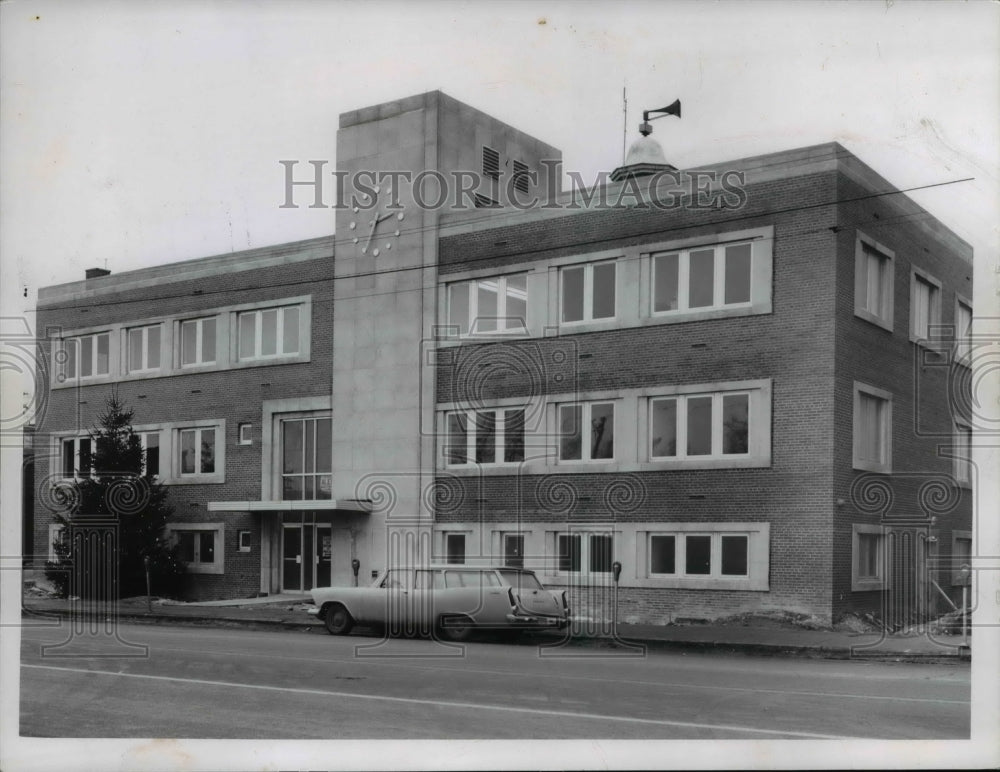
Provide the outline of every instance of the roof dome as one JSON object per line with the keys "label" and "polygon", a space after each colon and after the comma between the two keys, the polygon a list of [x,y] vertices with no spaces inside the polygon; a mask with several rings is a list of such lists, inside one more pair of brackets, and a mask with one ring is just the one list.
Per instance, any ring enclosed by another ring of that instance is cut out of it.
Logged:
{"label": "roof dome", "polygon": [[650,136],[643,136],[633,142],[628,151],[624,166],[631,166],[637,164],[647,164],[668,165],[662,148],[658,142]]}

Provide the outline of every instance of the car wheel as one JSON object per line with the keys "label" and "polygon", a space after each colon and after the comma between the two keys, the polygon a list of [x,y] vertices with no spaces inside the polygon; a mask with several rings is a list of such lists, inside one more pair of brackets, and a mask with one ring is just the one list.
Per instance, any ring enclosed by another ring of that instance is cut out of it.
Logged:
{"label": "car wheel", "polygon": [[324,618],[326,628],[329,633],[333,635],[345,635],[349,634],[354,625],[354,621],[350,614],[345,607],[340,604],[332,604],[326,610]]}
{"label": "car wheel", "polygon": [[473,627],[472,620],[465,616],[452,616],[448,617],[442,617],[439,626],[442,637],[449,641],[458,642],[467,640],[471,635],[473,631]]}

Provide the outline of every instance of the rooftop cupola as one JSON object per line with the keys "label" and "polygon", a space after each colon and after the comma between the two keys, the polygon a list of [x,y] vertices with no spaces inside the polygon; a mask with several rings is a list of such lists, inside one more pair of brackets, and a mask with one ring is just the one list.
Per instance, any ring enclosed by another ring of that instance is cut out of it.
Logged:
{"label": "rooftop cupola", "polygon": [[616,182],[629,177],[640,177],[652,175],[661,171],[673,171],[677,168],[667,162],[662,148],[658,142],[650,136],[652,132],[650,121],[669,115],[681,116],[681,100],[677,100],[663,109],[643,111],[643,121],[639,128],[642,136],[630,146],[623,165],[611,172],[611,180]]}

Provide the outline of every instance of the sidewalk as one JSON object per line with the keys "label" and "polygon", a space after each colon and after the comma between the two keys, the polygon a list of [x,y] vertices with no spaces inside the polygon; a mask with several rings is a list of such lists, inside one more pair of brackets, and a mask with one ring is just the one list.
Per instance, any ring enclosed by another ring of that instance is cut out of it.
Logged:
{"label": "sidewalk", "polygon": [[[810,657],[814,658],[937,663],[966,663],[971,658],[971,648],[963,645],[962,635],[882,635],[878,633],[854,633],[842,631],[803,629],[769,620],[760,620],[743,623],[719,623],[668,625],[619,624],[617,639],[606,635],[584,634],[590,625],[584,620],[577,620],[576,633],[570,642],[575,646],[626,649],[644,646],[650,649]],[[325,632],[321,623],[306,613],[302,595],[196,603],[181,603],[154,599],[148,606],[145,598],[126,599],[118,604],[118,617],[122,622],[156,624],[183,624],[264,629],[294,629],[306,632]],[[24,599],[23,618],[25,622],[67,615],[72,604],[65,600],[29,596]],[[527,637],[537,640],[544,635],[552,639],[553,633],[539,633]]]}

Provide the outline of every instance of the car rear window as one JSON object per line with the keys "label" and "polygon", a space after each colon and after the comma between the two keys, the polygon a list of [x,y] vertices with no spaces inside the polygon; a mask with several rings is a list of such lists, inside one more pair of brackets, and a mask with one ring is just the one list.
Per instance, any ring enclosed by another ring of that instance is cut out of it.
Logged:
{"label": "car rear window", "polygon": [[544,589],[533,573],[507,570],[500,570],[501,577],[510,585],[517,590],[538,590]]}

